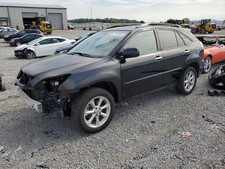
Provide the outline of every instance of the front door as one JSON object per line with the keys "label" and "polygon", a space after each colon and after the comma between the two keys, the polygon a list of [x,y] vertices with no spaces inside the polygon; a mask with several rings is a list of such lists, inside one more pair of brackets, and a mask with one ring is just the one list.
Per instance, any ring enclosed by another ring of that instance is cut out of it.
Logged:
{"label": "front door", "polygon": [[124,46],[123,49],[130,48],[136,48],[140,51],[140,56],[133,58],[127,58],[125,63],[121,63],[121,68],[122,90],[122,98],[127,97],[151,90],[161,87],[164,83],[163,72],[163,58],[162,54],[158,49],[154,31],[152,30],[148,30],[139,32],[132,36]]}
{"label": "front door", "polygon": [[47,38],[49,39],[45,39],[39,42],[39,45],[35,46],[35,50],[36,54],[37,57],[42,56],[46,56],[51,54],[52,52],[51,53],[52,49],[53,44],[54,46],[53,42],[53,39],[51,38]]}

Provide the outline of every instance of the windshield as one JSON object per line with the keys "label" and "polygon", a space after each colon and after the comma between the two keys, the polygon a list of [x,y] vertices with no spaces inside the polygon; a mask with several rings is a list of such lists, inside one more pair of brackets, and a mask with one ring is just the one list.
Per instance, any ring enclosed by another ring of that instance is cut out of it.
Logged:
{"label": "windshield", "polygon": [[35,39],[29,42],[28,45],[33,45],[40,41],[40,38],[36,38],[38,39]]}
{"label": "windshield", "polygon": [[79,53],[86,54],[95,57],[104,57],[108,55],[113,49],[116,45],[118,45],[121,40],[130,32],[128,31],[102,31],[95,34],[84,40],[71,49],[68,54]]}

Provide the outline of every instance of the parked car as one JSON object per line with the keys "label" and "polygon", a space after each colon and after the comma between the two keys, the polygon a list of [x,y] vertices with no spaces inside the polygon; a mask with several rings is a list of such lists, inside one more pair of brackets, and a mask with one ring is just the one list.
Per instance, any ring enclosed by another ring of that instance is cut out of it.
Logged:
{"label": "parked car", "polygon": [[62,109],[65,115],[70,115],[74,124],[83,130],[89,133],[95,133],[105,128],[112,120],[115,109],[115,102],[119,102],[128,97],[176,83],[176,91],[187,96],[194,90],[197,80],[203,68],[203,44],[188,30],[183,28],[170,26],[150,25],[119,27],[101,31],[84,40],[78,44],[66,54],[61,55],[30,63],[22,68],[17,76],[16,83],[21,98],[31,107],[40,112],[49,112],[56,109]]}
{"label": "parked car", "polygon": [[5,29],[1,29],[0,32],[0,38],[4,38],[4,35],[10,35],[18,32],[18,30],[16,29],[11,28],[7,28]]}
{"label": "parked car", "polygon": [[43,37],[43,35],[35,33],[28,33],[30,34],[26,34],[23,36],[18,38],[14,38],[10,40],[10,46],[19,46],[19,45],[27,43],[33,40],[38,38]]}
{"label": "parked car", "polygon": [[54,54],[55,51],[58,47],[75,43],[75,40],[70,40],[65,38],[54,36],[49,36],[47,37],[41,37],[32,41],[29,42],[29,43],[21,45],[15,48],[14,51],[16,57],[22,58],[27,57],[25,58],[31,59],[37,57],[50,55]]}
{"label": "parked car", "polygon": [[97,32],[89,32],[84,34],[78,38],[77,39],[75,43],[73,44],[72,44],[65,46],[60,47],[55,50],[55,54],[57,54],[61,52],[66,52],[73,48],[73,47],[85,39],[96,33]]}
{"label": "parked car", "polygon": [[42,35],[44,34],[39,30],[37,29],[26,29],[21,31],[20,31],[11,35],[6,35],[4,36],[4,40],[8,42],[13,38],[16,38],[24,36],[26,34],[32,33],[36,33]]}
{"label": "parked car", "polygon": [[225,35],[200,35],[196,37],[204,44],[204,57],[203,55],[204,62],[204,66],[203,73],[207,73],[211,70],[212,64],[220,62],[225,60]]}

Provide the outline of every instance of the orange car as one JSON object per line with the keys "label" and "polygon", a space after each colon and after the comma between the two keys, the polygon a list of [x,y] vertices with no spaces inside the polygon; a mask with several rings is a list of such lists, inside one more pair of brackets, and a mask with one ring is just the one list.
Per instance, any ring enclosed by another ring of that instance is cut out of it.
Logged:
{"label": "orange car", "polygon": [[225,60],[225,35],[198,35],[200,36],[196,36],[204,45],[204,57],[203,55],[204,62],[204,66],[203,73],[207,73],[210,71],[212,64],[220,62]]}

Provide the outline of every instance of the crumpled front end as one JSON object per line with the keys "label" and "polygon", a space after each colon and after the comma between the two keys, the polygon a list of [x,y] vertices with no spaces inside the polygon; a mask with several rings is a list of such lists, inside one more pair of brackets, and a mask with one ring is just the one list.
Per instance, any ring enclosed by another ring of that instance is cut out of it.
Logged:
{"label": "crumpled front end", "polygon": [[42,80],[39,82],[34,86],[32,86],[32,81],[36,78],[27,74],[21,70],[17,76],[16,85],[20,87],[20,89],[18,89],[20,97],[27,103],[30,107],[38,112],[49,112],[52,110],[57,110],[61,109],[64,102],[67,98],[67,96],[62,95],[58,89],[63,82],[70,76],[68,75],[61,76],[59,77],[55,77],[50,79],[46,79]]}

